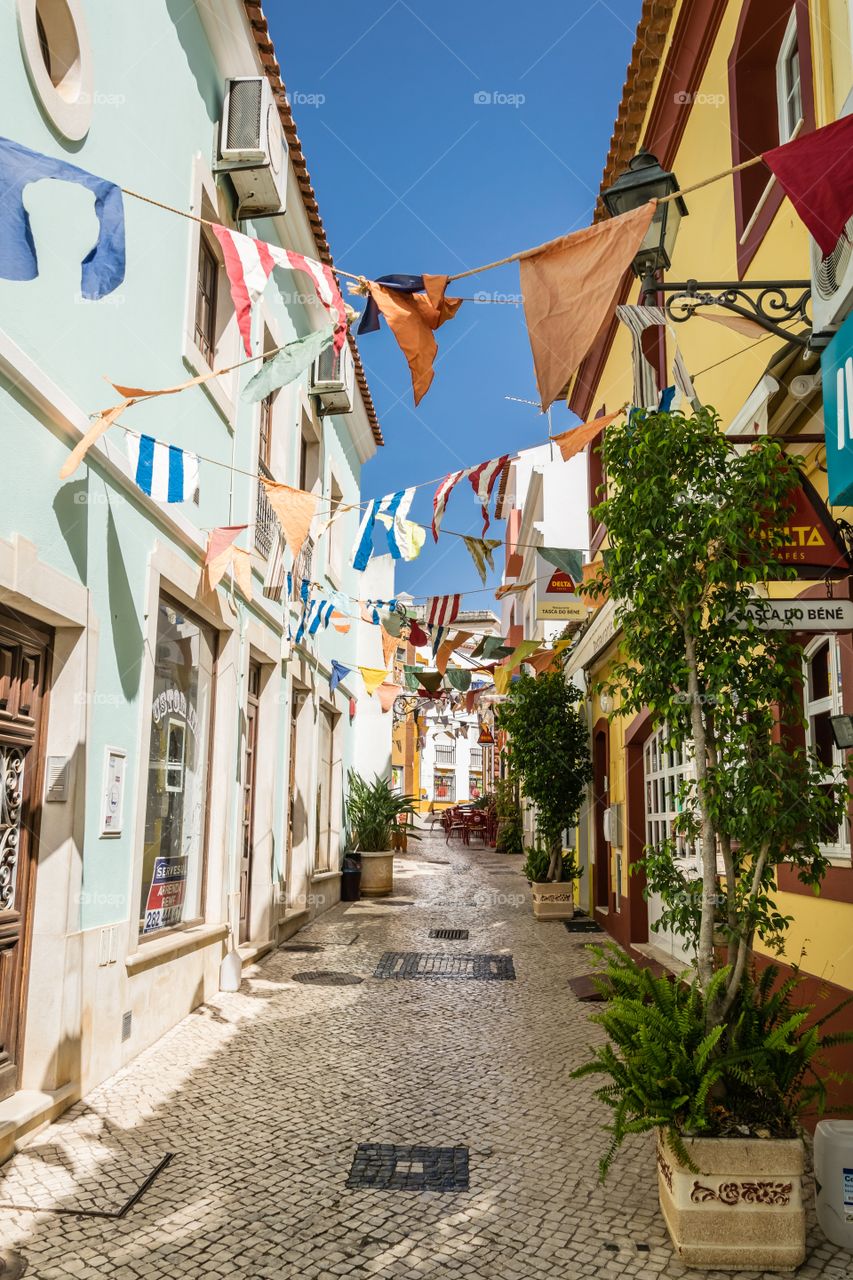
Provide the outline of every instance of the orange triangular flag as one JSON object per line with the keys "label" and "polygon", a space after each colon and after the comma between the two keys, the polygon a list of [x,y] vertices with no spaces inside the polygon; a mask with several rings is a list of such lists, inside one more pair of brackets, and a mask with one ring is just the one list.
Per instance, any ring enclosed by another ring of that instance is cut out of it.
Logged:
{"label": "orange triangular flag", "polygon": [[553,443],[557,444],[563,460],[567,461],[578,454],[590,443],[611,423],[622,414],[622,409],[615,413],[590,420],[551,438]]}
{"label": "orange triangular flag", "polygon": [[206,571],[208,588],[212,591],[218,584],[232,559],[233,542],[248,525],[218,527],[210,531],[204,563]]}
{"label": "orange triangular flag", "polygon": [[440,645],[436,655],[435,664],[437,669],[442,675],[445,673],[448,663],[450,657],[454,651],[470,639],[471,633],[457,632],[455,635]]}
{"label": "orange triangular flag", "polygon": [[59,474],[60,479],[67,479],[72,475],[90,448],[107,430],[125,410],[134,402],[130,399],[126,399],[121,404],[114,406],[100,414],[78,442],[61,468]]}
{"label": "orange triangular flag", "polygon": [[306,539],[319,502],[319,496],[299,489],[261,477],[268,500],[280,523],[289,549],[295,563],[298,558]]}
{"label": "orange triangular flag", "polygon": [[656,207],[652,201],[631,212],[603,221],[529,251],[520,259],[520,282],[538,389],[543,413],[555,401],[590,350],[605,321],[613,314],[621,282],[645,237]]}
{"label": "orange triangular flag", "polygon": [[393,636],[380,624],[381,639],[384,663],[387,669],[391,657],[396,651],[400,642],[398,638]]}
{"label": "orange triangular flag", "polygon": [[434,376],[433,362],[437,353],[437,344],[432,332],[456,313],[463,299],[445,298],[445,292],[448,282],[447,275],[423,276],[425,293],[406,294],[370,281],[366,283],[371,297],[387,322],[407,360],[411,372],[415,406],[419,403],[431,385]]}
{"label": "orange triangular flag", "polygon": [[393,706],[396,699],[402,691],[402,686],[398,684],[384,682],[377,688],[377,695],[383,713],[387,713]]}
{"label": "orange triangular flag", "polygon": [[250,552],[241,548],[232,547],[231,552],[234,577],[244,596],[248,600],[252,600],[252,577],[251,573],[252,557]]}
{"label": "orange triangular flag", "polygon": [[532,667],[537,675],[548,672],[556,663],[560,656],[559,651],[549,649],[545,649],[526,658],[525,662]]}

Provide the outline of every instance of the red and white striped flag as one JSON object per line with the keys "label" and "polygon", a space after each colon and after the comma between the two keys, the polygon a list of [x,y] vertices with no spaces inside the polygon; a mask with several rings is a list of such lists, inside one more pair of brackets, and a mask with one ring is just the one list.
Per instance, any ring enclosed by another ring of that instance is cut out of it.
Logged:
{"label": "red and white striped flag", "polygon": [[457,619],[461,606],[461,594],[431,597],[427,600],[425,620],[428,625],[432,626],[445,627]]}
{"label": "red and white striped flag", "polygon": [[438,541],[438,533],[448,500],[453,489],[462,478],[469,474],[470,468],[451,473],[442,480],[435,492],[433,504],[434,511],[432,525],[433,540]]}
{"label": "red and white striped flag", "polygon": [[310,275],[314,281],[320,301],[336,322],[334,349],[340,352],[346,337],[346,309],[331,267],[315,260],[256,239],[214,223],[211,228],[221,247],[238,323],[247,356],[252,356],[251,339],[252,307],[263,293],[273,268],[279,266],[302,271]]}
{"label": "red and white striped flag", "polygon": [[484,537],[490,525],[489,504],[495,484],[509,462],[509,455],[504,455],[498,458],[483,463],[469,470],[469,479],[475,494],[481,505],[484,519],[483,532]]}

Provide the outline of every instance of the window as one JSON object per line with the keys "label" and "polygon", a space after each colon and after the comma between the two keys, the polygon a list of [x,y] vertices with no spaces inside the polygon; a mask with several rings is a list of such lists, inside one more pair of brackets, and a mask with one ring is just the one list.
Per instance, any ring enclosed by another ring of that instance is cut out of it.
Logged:
{"label": "window", "polygon": [[798,38],[796,18],[796,10],[792,9],[777,61],[776,76],[779,119],[779,143],[783,144],[791,139],[802,117],[802,94]]}
{"label": "window", "polygon": [[140,910],[140,932],[146,936],[200,918],[204,855],[207,773],[213,680],[213,633],[186,614],[182,607],[161,596],[158,615],[149,754]]}
{"label": "window", "polygon": [[211,367],[214,361],[216,345],[216,325],[217,287],[219,267],[218,262],[204,235],[200,237],[195,316],[195,340],[204,358]]}
{"label": "window", "polygon": [[335,788],[336,758],[336,724],[339,717],[324,707],[320,709],[318,780],[316,803],[316,843],[315,872],[330,871],[337,862],[339,832],[340,828],[336,810],[340,802]]}
{"label": "window", "polygon": [[17,0],[18,18],[21,41],[31,82],[45,112],[56,129],[70,140],[78,141],[84,138],[91,124],[93,101],[93,59],[81,0]]}
{"label": "window", "polygon": [[478,800],[482,794],[482,779],[481,774],[472,772],[469,776],[469,796],[471,800]]}
{"label": "window", "polygon": [[[263,558],[269,558],[278,521],[268,499],[264,486],[259,478],[257,485],[255,532],[255,548]],[[272,479],[271,463],[274,392],[260,402],[259,427],[258,466],[259,476]]]}
{"label": "window", "polygon": [[[835,636],[820,637],[809,645],[804,654],[804,694],[807,725],[807,744],[824,766],[841,769],[843,756],[835,745],[831,725],[831,716],[843,713],[838,641]],[[850,858],[850,839],[849,824],[846,818],[842,827],[828,832],[823,851],[826,857],[848,862]]]}
{"label": "window", "polygon": [[336,581],[336,585],[340,581],[343,565],[343,521],[335,518],[344,496],[333,475],[330,482],[329,515],[330,523],[328,528],[327,539],[327,571]]}
{"label": "window", "polygon": [[455,792],[455,773],[451,772],[441,772],[436,769],[434,776],[434,800],[439,801],[455,802],[456,797]]}
{"label": "window", "polygon": [[[686,879],[693,880],[702,876],[701,856],[697,846],[687,844],[683,836],[675,835],[674,824],[683,806],[678,794],[682,783],[693,774],[693,765],[688,755],[682,749],[672,750],[665,745],[667,730],[663,727],[650,736],[644,746],[644,767],[646,838],[647,845],[656,847],[675,837],[674,859],[678,870]],[[683,939],[675,932],[652,928],[650,934],[650,942],[679,958],[686,957],[687,949]],[[661,895],[648,893],[648,913],[650,929],[660,918],[664,907]],[[621,901],[621,860],[617,863],[616,900],[617,910]]]}
{"label": "window", "polygon": [[455,766],[455,744],[447,745],[435,745],[435,757],[436,765],[451,767]]}
{"label": "window", "polygon": [[483,752],[482,747],[476,747],[471,749],[470,758],[470,770],[481,774],[483,765]]}

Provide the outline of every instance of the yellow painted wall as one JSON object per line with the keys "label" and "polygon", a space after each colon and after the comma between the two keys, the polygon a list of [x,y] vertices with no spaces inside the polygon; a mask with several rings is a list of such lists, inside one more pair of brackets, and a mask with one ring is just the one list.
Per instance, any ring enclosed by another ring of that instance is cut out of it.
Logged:
{"label": "yellow painted wall", "polygon": [[[668,339],[668,358],[672,359],[674,334],[702,401],[719,411],[725,429],[764,373],[780,342],[772,336],[759,344],[699,317],[673,326]],[[682,189],[732,165],[729,106],[728,61],[742,6],[740,0],[730,0],[695,102],[689,107],[690,115],[673,168]],[[780,911],[794,918],[783,959],[829,981],[853,989],[853,906],[818,897],[782,893],[776,896]],[[682,220],[669,280],[738,278],[733,178],[726,178],[686,197],[689,215]],[[853,0],[810,0],[816,118],[819,125],[836,117],[853,84],[849,7]],[[784,202],[748,269],[747,279],[806,279],[810,273],[809,236],[788,201]],[[604,404],[610,412],[631,399],[631,339],[621,325],[593,399],[593,410]],[[611,720],[609,781],[611,803],[625,803],[624,720]],[[820,455],[816,450],[807,461],[806,473],[825,498],[826,474],[817,466]],[[589,673],[593,684],[607,673],[606,654]],[[592,911],[593,878],[582,890],[587,909]],[[591,720],[594,725],[602,715],[599,697],[593,696]],[[655,92],[672,92],[672,86],[659,75]],[[624,856],[622,894],[627,895],[627,860]],[[595,846],[590,812],[588,835],[590,850]],[[639,286],[634,286],[629,302],[639,301]],[[834,514],[851,518],[853,511],[837,509]],[[691,0],[681,0],[672,27],[682,7]],[[818,418],[810,429],[823,429]]]}

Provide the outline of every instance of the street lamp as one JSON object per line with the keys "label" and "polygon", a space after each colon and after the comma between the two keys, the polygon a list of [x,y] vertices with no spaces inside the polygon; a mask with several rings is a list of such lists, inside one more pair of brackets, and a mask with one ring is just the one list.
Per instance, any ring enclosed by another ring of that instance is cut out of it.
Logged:
{"label": "street lamp", "polygon": [[[601,197],[610,216],[617,216],[638,208],[652,200],[659,201],[647,234],[632,264],[633,272],[642,280],[641,303],[645,303],[657,293],[666,294],[665,311],[670,320],[681,323],[689,319],[702,307],[720,307],[750,320],[784,340],[806,347],[811,335],[811,322],[807,309],[811,296],[811,282],[807,280],[779,281],[714,281],[701,283],[692,278],[680,283],[663,282],[656,276],[671,267],[674,246],[681,220],[688,212],[675,175],[663,168],[652,153],[642,150],[629,163],[628,167],[609,188],[602,190]],[[808,333],[793,333],[782,325],[797,320],[808,326]]]}

